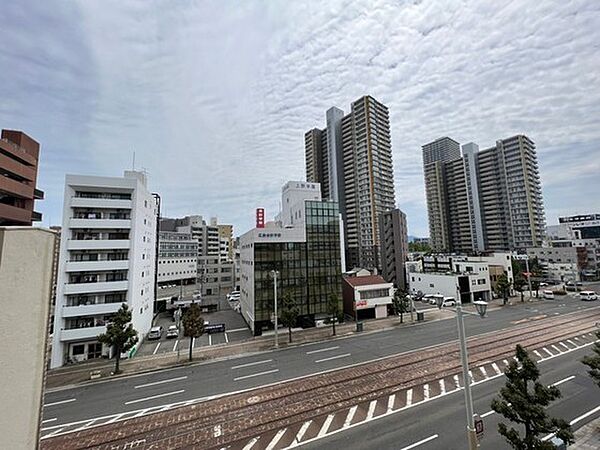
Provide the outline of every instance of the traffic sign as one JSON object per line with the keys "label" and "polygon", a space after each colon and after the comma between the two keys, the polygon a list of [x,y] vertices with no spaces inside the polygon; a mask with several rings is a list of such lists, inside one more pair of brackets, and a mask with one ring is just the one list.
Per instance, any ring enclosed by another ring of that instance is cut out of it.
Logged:
{"label": "traffic sign", "polygon": [[476,434],[478,440],[481,440],[484,435],[484,424],[483,420],[480,416],[476,414],[474,418],[474,422]]}

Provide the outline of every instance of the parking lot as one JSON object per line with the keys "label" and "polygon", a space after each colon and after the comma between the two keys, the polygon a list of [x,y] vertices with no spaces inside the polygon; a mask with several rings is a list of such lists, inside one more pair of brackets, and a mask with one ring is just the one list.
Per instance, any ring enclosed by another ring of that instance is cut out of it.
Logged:
{"label": "parking lot", "polygon": [[[202,314],[203,318],[211,324],[225,324],[225,332],[214,333],[210,334],[205,333],[199,338],[193,340],[193,348],[242,341],[251,338],[252,334],[239,313],[232,310],[225,298],[220,297],[215,299],[211,299],[210,303],[217,301],[219,305],[219,310],[215,312]],[[160,340],[151,340],[145,339],[141,345],[137,353],[139,355],[153,355],[161,353],[183,351],[189,351],[190,339],[183,336],[183,325],[181,328],[178,338],[166,338],[168,327],[176,324],[170,311],[159,313],[154,322],[154,326],[163,326],[163,332]]]}

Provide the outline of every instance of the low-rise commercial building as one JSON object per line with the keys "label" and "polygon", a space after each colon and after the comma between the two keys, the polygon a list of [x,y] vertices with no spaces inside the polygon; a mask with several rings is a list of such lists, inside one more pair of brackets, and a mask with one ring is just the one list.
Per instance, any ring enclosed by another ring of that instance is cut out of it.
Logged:
{"label": "low-rise commercial building", "polygon": [[159,238],[158,269],[158,287],[166,285],[194,284],[196,281],[198,250],[198,242],[192,238],[191,234],[165,231],[159,231]]}
{"label": "low-rise commercial building", "polygon": [[56,236],[55,232],[39,228],[23,227],[0,227],[0,303],[2,310],[0,317],[0,328],[3,332],[0,341],[0,381],[0,395],[3,411],[0,423],[0,448],[9,449],[38,449],[39,431],[41,426],[47,343],[52,286],[52,278]]}
{"label": "low-rise commercial building", "polygon": [[123,177],[106,177],[67,175],[66,179],[53,339],[51,367],[58,367],[70,362],[78,362],[112,355],[108,347],[98,342],[97,336],[106,331],[106,324],[125,302],[132,313],[132,325],[139,335],[140,343],[152,325],[156,263],[156,222],[157,210],[155,201],[147,186],[146,174],[135,171],[126,171]]}
{"label": "low-rise commercial building", "polygon": [[262,331],[273,327],[272,318],[274,311],[274,277],[272,271],[277,271],[278,304],[281,305],[283,296],[289,296],[298,308],[299,314],[297,325],[304,327],[315,326],[316,320],[327,317],[327,305],[332,294],[338,297],[340,311],[342,310],[341,267],[341,257],[340,220],[337,202],[320,200],[320,193],[316,196],[318,183],[290,182],[283,187],[282,198],[282,211],[277,222],[271,222],[251,230],[240,236],[240,297],[241,313],[255,335],[260,335]]}
{"label": "low-rise commercial building", "polygon": [[369,271],[363,270],[359,270],[348,273],[344,278],[342,286],[344,306],[344,313],[353,317],[357,321],[368,319],[374,319],[385,318],[390,314],[394,296],[395,290],[393,283],[389,283],[380,275],[372,275]]}
{"label": "low-rise commercial building", "polygon": [[530,259],[536,258],[542,271],[541,277],[556,281],[580,281],[587,262],[587,250],[583,247],[539,247],[535,248],[527,248],[527,254]]}

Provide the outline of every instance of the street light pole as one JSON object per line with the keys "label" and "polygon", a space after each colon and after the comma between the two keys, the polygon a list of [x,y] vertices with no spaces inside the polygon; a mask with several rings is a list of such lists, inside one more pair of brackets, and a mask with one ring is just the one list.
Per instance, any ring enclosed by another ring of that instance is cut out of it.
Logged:
{"label": "street light pole", "polygon": [[278,310],[277,287],[277,279],[278,271],[274,270],[272,272],[274,279],[274,320],[275,342],[275,348],[278,348]]}
{"label": "street light pole", "polygon": [[478,446],[475,429],[472,397],[471,388],[471,382],[468,364],[468,356],[461,301],[459,297],[456,308],[457,312],[457,323],[460,347],[462,370],[467,419],[467,435],[469,447],[470,450],[475,450]]}
{"label": "street light pole", "polygon": [[528,255],[525,255],[525,259],[527,276],[528,284],[529,294],[530,300],[532,296],[532,294],[531,275],[529,267],[529,261]]}

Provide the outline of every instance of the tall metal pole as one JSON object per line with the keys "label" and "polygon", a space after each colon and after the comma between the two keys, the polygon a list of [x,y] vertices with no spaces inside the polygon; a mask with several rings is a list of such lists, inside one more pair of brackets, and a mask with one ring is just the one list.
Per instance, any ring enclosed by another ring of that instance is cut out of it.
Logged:
{"label": "tall metal pole", "polygon": [[532,294],[531,275],[529,267],[528,256],[529,255],[526,255],[526,260],[525,258],[526,266],[527,278],[528,282],[529,296],[531,300]]}
{"label": "tall metal pole", "polygon": [[274,274],[274,319],[275,341],[275,348],[278,348],[278,309],[277,288],[277,273],[278,273],[275,269]]}
{"label": "tall metal pole", "polygon": [[476,450],[478,446],[475,429],[473,407],[471,388],[471,382],[468,364],[468,356],[466,338],[464,326],[462,307],[462,303],[460,295],[460,289],[457,285],[457,304],[456,308],[457,316],[457,323],[461,360],[465,398],[467,421],[467,434],[469,450]]}

